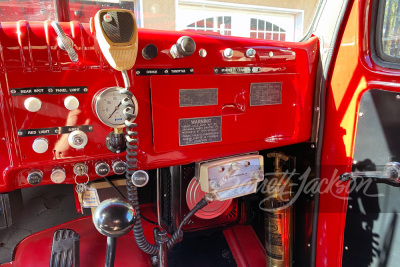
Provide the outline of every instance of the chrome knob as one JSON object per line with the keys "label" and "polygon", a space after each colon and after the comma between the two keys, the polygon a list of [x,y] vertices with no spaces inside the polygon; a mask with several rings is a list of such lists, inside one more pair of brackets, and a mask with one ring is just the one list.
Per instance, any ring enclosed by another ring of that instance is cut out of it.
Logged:
{"label": "chrome knob", "polygon": [[255,57],[256,53],[256,51],[252,48],[250,48],[246,50],[246,57],[250,58]]}
{"label": "chrome knob", "polygon": [[88,141],[88,137],[87,136],[83,131],[79,130],[74,130],[76,131],[71,132],[68,137],[68,141],[71,147],[78,149],[81,149],[85,147]]}
{"label": "chrome knob", "polygon": [[95,171],[97,175],[103,177],[103,176],[107,176],[110,172],[110,166],[105,162],[102,161],[95,164]]}
{"label": "chrome knob", "polygon": [[232,58],[234,53],[234,51],[230,48],[226,48],[223,53],[224,57],[227,58]]}
{"label": "chrome knob", "polygon": [[123,235],[127,233],[131,230],[134,225],[136,219],[136,215],[134,210],[131,204],[124,200],[116,198],[105,200],[97,207],[93,215],[93,222],[97,230],[102,234],[109,237],[118,237]]}

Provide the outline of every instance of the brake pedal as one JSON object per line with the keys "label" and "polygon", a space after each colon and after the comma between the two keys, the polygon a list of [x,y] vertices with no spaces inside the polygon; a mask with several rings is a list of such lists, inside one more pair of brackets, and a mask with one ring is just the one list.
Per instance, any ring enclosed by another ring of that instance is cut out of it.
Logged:
{"label": "brake pedal", "polygon": [[60,229],[54,232],[52,247],[50,263],[49,267],[79,267],[79,235],[74,231],[70,229]]}

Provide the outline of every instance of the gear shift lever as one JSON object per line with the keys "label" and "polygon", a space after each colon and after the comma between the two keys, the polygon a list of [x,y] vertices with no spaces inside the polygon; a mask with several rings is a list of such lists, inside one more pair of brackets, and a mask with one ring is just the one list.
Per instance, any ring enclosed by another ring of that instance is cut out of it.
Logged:
{"label": "gear shift lever", "polygon": [[100,203],[100,204],[96,209],[93,215],[93,222],[96,228],[99,232],[107,237],[107,248],[105,264],[106,267],[113,267],[114,263],[117,237],[121,236],[129,232],[132,228],[134,224],[136,219],[136,215],[134,210],[132,206],[129,202],[116,198],[108,199]]}

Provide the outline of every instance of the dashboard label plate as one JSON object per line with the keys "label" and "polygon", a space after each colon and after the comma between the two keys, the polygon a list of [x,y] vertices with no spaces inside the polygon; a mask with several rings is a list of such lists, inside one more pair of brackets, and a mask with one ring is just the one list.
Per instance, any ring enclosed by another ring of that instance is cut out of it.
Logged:
{"label": "dashboard label plate", "polygon": [[93,132],[93,126],[91,125],[82,125],[78,126],[69,126],[55,127],[47,128],[27,129],[21,129],[17,132],[19,137],[38,136],[54,135],[63,134],[68,134],[76,130],[79,130],[85,132]]}
{"label": "dashboard label plate", "polygon": [[59,87],[48,86],[46,87],[40,87],[18,88],[12,88],[10,91],[12,96],[34,95],[49,94],[47,95],[68,94],[81,94],[89,92],[86,86]]}
{"label": "dashboard label plate", "polygon": [[252,83],[250,87],[250,106],[257,106],[274,105],[281,104],[282,99],[281,98],[282,86],[282,82],[267,82],[265,83]]}
{"label": "dashboard label plate", "polygon": [[182,146],[202,144],[217,142],[222,141],[221,128],[222,120],[222,116],[217,116],[213,117],[191,118],[183,119],[179,119],[179,145]]}
{"label": "dashboard label plate", "polygon": [[162,69],[136,69],[136,71],[135,72],[137,76],[142,76],[161,75],[178,75],[193,74],[194,72],[193,68],[164,68]]}
{"label": "dashboard label plate", "polygon": [[206,106],[214,105],[218,105],[218,89],[216,88],[214,89],[180,89],[179,92],[179,106],[182,107]]}

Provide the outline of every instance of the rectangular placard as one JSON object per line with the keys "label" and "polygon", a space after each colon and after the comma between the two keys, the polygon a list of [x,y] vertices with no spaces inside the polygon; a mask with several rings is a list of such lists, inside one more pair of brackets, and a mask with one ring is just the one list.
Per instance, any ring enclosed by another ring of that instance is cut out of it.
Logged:
{"label": "rectangular placard", "polygon": [[18,130],[18,137],[37,136],[55,135],[62,134],[68,134],[74,131],[79,130],[85,132],[92,132],[93,130],[93,126],[91,125],[82,125],[78,126],[68,126],[54,127],[48,128],[28,129],[22,129]]}
{"label": "rectangular placard", "polygon": [[217,88],[213,89],[180,89],[179,92],[179,106],[182,107],[206,106],[214,105],[218,105],[218,90]]}
{"label": "rectangular placard", "polygon": [[222,118],[220,115],[215,117],[190,118],[184,119],[179,119],[179,145],[182,146],[220,142],[222,139],[221,130]]}
{"label": "rectangular placard", "polygon": [[10,91],[12,96],[34,95],[49,94],[47,95],[66,94],[81,94],[89,92],[86,86],[59,87],[47,86],[44,87],[40,87],[18,88],[12,88]]}
{"label": "rectangular placard", "polygon": [[183,75],[192,74],[194,73],[194,69],[192,68],[164,68],[162,69],[136,69],[135,72],[136,76],[144,76],[163,75]]}
{"label": "rectangular placard", "polygon": [[281,100],[282,88],[282,82],[267,82],[265,83],[252,83],[250,87],[250,106],[257,106],[274,105],[281,104],[282,98]]}

